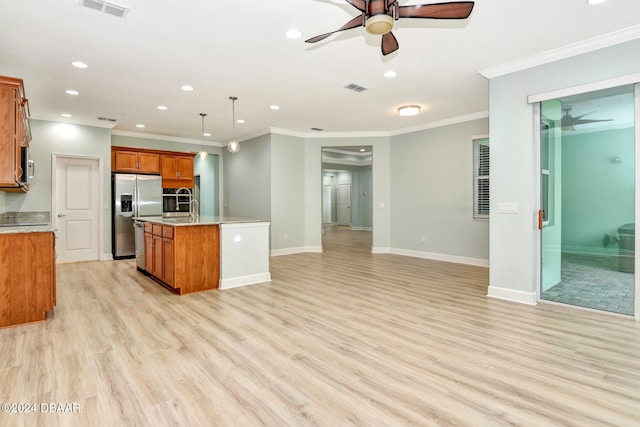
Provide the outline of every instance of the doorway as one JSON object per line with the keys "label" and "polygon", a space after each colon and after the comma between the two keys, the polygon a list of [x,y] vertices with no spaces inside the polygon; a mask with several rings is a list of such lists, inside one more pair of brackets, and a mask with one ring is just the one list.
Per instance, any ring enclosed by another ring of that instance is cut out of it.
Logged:
{"label": "doorway", "polygon": [[323,251],[344,249],[351,250],[365,250],[370,253],[372,246],[373,219],[372,188],[372,146],[353,146],[351,147],[322,147],[322,154],[322,243]]}
{"label": "doorway", "polygon": [[541,300],[631,316],[635,315],[636,284],[635,271],[635,181],[635,137],[634,84],[543,101],[540,105],[540,207],[538,225],[541,232],[541,274],[539,295]]}
{"label": "doorway", "polygon": [[53,202],[52,210],[54,223],[57,229],[56,234],[56,254],[58,263],[99,260],[102,243],[101,223],[102,177],[102,158],[79,157],[53,154],[52,182]]}

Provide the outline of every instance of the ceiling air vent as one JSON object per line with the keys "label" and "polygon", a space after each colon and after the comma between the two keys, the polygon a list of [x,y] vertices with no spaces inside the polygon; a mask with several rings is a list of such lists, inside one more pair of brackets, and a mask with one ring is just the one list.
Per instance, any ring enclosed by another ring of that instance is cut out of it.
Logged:
{"label": "ceiling air vent", "polygon": [[115,16],[122,18],[126,17],[129,10],[127,7],[122,6],[112,3],[100,0],[80,0],[82,5],[85,7],[96,10]]}
{"label": "ceiling air vent", "polygon": [[366,90],[368,89],[364,87],[353,83],[348,85],[344,87],[355,92],[361,92]]}

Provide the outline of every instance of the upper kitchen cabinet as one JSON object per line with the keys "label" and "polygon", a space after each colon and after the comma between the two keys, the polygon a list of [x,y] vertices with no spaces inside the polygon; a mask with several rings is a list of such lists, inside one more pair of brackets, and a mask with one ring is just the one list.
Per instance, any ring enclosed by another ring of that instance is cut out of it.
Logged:
{"label": "upper kitchen cabinet", "polygon": [[163,188],[177,188],[182,187],[193,188],[194,184],[194,160],[195,154],[171,153],[173,154],[163,154],[161,157],[161,172],[163,183]]}
{"label": "upper kitchen cabinet", "polygon": [[28,148],[31,137],[29,122],[29,116],[28,101],[25,96],[23,80],[16,78],[0,76],[0,191],[28,191],[27,177],[28,157]]}
{"label": "upper kitchen cabinet", "polygon": [[122,147],[112,147],[112,172],[136,173],[149,174],[160,174],[160,153],[148,151],[145,150]]}

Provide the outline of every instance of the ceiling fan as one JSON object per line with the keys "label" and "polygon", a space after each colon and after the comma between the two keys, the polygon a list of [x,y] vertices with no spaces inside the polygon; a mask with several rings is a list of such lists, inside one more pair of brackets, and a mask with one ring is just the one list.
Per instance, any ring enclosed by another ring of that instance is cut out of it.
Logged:
{"label": "ceiling fan", "polygon": [[355,17],[337,30],[310,38],[305,43],[315,43],[326,38],[334,33],[364,26],[369,33],[382,36],[381,49],[383,55],[387,55],[399,49],[397,40],[391,31],[394,26],[394,22],[401,18],[446,19],[465,19],[470,15],[474,5],[474,1],[466,1],[400,6],[397,0],[345,0],[362,13]]}
{"label": "ceiling fan", "polygon": [[600,122],[611,121],[614,119],[582,119],[584,117],[593,113],[593,112],[586,113],[575,117],[570,115],[571,107],[566,107],[562,109],[563,114],[561,120],[561,126],[563,130],[575,130],[575,126],[583,124],[593,123]]}

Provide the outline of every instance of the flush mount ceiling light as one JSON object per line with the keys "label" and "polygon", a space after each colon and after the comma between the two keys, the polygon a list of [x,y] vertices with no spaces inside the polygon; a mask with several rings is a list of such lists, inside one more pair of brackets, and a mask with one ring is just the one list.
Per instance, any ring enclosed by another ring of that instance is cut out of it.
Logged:
{"label": "flush mount ceiling light", "polygon": [[61,116],[66,118],[70,118],[73,116],[70,114],[66,113],[62,113]]}
{"label": "flush mount ceiling light", "polygon": [[229,99],[232,100],[232,120],[233,128],[232,139],[228,144],[228,150],[232,153],[236,153],[238,152],[240,148],[239,143],[235,138],[235,122],[236,124],[235,115],[235,102],[238,98],[234,96],[230,96]]}
{"label": "flush mount ceiling light", "polygon": [[159,110],[166,110],[169,108],[167,107],[162,105],[158,105],[156,108]]}
{"label": "flush mount ceiling light", "polygon": [[83,69],[88,68],[88,65],[86,63],[79,61],[75,61],[71,63],[73,64],[72,65],[77,68]]}
{"label": "flush mount ceiling light", "polygon": [[139,128],[145,128],[145,125],[143,124],[136,124],[136,127]]}
{"label": "flush mount ceiling light", "polygon": [[271,104],[270,109],[275,110],[279,110],[280,108],[280,106],[276,105],[272,105]]}
{"label": "flush mount ceiling light", "polygon": [[397,74],[396,72],[392,70],[389,70],[384,73],[384,77],[389,78],[395,77]]}
{"label": "flush mount ceiling light", "polygon": [[78,91],[69,89],[64,92],[70,95],[74,95],[73,96],[79,95],[79,92]]}
{"label": "flush mount ceiling light", "polygon": [[208,154],[205,150],[204,143],[204,120],[207,115],[206,113],[200,113],[202,124],[202,130],[201,134],[203,135],[202,140],[201,150],[199,153],[199,155],[202,160],[206,159],[206,158]]}
{"label": "flush mount ceiling light", "polygon": [[398,108],[398,113],[402,116],[413,116],[419,114],[421,107],[417,105],[408,105]]}
{"label": "flush mount ceiling light", "polygon": [[587,4],[592,5],[596,5],[601,4],[607,1],[608,0],[587,0]]}
{"label": "flush mount ceiling light", "polygon": [[192,91],[195,89],[191,86],[187,85],[184,85],[180,88],[184,91],[188,91],[186,92]]}

